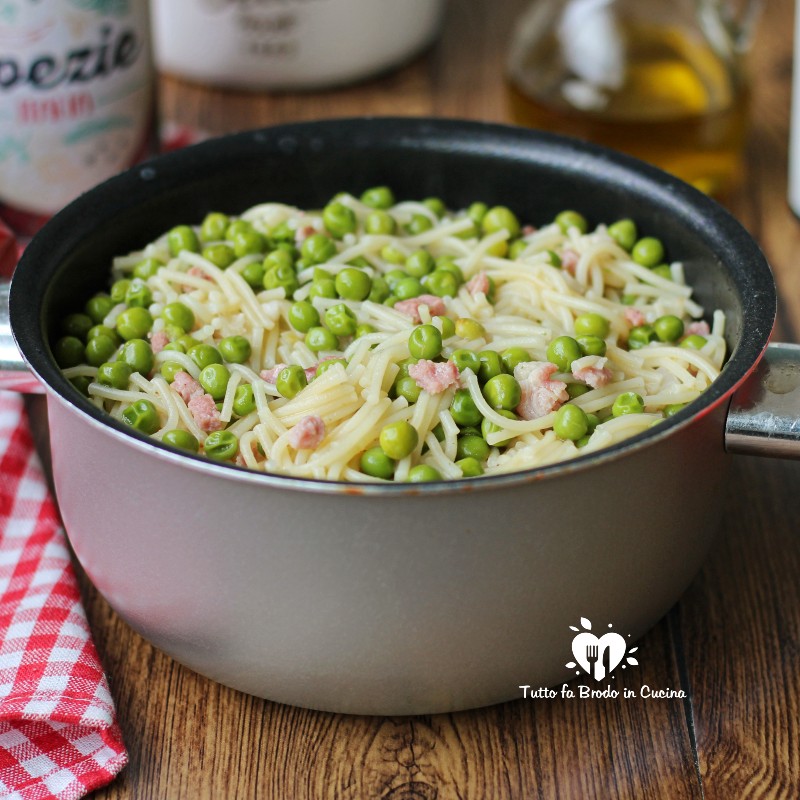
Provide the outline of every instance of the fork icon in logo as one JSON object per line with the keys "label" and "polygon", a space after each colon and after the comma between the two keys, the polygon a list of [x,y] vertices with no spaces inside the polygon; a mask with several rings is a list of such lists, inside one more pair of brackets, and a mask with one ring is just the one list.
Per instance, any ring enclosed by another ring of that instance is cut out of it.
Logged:
{"label": "fork icon in logo", "polygon": [[599,659],[598,645],[588,645],[586,648],[586,659],[589,663],[589,674],[596,678],[596,674],[595,665]]}

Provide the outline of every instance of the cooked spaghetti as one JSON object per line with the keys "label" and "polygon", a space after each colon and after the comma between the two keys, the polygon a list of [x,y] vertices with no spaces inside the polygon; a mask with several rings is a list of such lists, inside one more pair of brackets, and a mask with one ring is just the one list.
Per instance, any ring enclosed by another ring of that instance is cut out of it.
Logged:
{"label": "cooked spaghetti", "polygon": [[631,219],[590,229],[581,214],[568,210],[541,227],[521,226],[512,210],[478,203],[453,213],[437,199],[397,202],[385,186],[354,196],[341,193],[321,211],[305,211],[275,202],[259,205],[234,218],[211,212],[199,226],[178,226],[139,251],[113,259],[111,289],[88,300],[84,311],[68,315],[53,349],[66,377],[108,414],[170,446],[263,472],[338,481],[420,481],[472,477],[532,468],[595,451],[650,428],[697,398],[718,375],[725,357],[724,315],[716,310],[706,323],[678,262],[666,263],[663,243],[650,236],[640,238]]}

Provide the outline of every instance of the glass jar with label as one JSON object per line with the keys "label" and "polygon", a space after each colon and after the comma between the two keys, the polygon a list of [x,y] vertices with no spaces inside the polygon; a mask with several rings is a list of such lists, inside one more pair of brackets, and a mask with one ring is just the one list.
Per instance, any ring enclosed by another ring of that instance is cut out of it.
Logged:
{"label": "glass jar with label", "polygon": [[148,0],[4,0],[0,5],[0,216],[21,235],[32,235],[46,219],[83,191],[142,159],[153,150],[155,142],[155,87],[150,45]]}

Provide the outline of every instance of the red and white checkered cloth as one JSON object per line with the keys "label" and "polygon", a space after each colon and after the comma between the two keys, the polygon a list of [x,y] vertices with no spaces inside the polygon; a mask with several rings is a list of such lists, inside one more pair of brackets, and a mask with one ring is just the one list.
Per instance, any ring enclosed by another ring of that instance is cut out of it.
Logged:
{"label": "red and white checkered cloth", "polygon": [[16,800],[73,800],[110,782],[128,761],[117,720],[113,701],[91,635],[56,508],[51,498],[34,448],[22,400],[18,395],[0,391],[0,797]]}

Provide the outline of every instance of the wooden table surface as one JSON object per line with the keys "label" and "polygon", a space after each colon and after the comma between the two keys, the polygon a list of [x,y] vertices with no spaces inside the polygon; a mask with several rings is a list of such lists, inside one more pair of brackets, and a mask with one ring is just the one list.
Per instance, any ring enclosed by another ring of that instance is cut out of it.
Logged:
{"label": "wooden table surface", "polygon": [[[721,534],[701,573],[674,609],[640,642],[640,666],[627,671],[622,685],[682,688],[687,700],[520,700],[472,712],[412,718],[369,718],[340,716],[277,705],[224,688],[183,668],[133,633],[84,579],[86,607],[110,679],[130,757],[130,766],[97,798],[316,798],[416,800],[484,798],[711,800],[750,798],[800,798],[800,597],[799,464],[736,457]],[[347,89],[313,94],[257,95],[217,91],[166,78],[161,83],[163,118],[215,134],[291,120],[370,114],[442,115],[503,121],[509,118],[501,81],[503,53],[511,22],[523,3],[459,0],[450,5],[444,37],[429,53],[390,75]],[[772,0],[760,27],[751,61],[755,92],[753,123],[742,187],[726,202],[762,245],[775,270],[782,298],[777,338],[795,342],[800,324],[800,225],[785,205],[792,52],[792,4],[789,0]]]}

